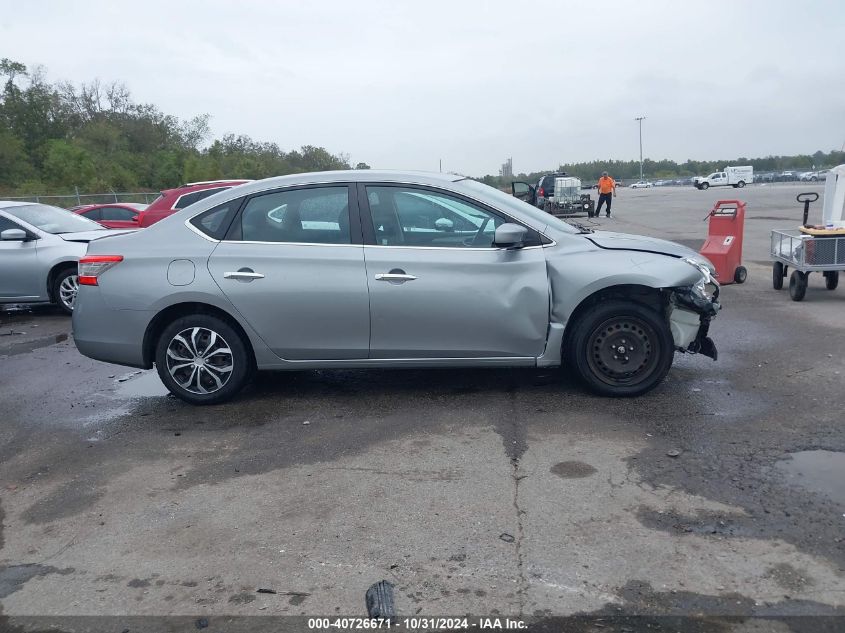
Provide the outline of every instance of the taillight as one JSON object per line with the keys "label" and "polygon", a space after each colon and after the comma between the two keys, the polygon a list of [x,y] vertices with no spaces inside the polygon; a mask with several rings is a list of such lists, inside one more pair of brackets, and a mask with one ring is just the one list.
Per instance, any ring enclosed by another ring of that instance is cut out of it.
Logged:
{"label": "taillight", "polygon": [[538,196],[541,197],[545,197],[545,192],[543,188],[541,186],[538,191]]}
{"label": "taillight", "polygon": [[98,286],[98,276],[124,260],[123,256],[115,255],[94,255],[81,258],[78,263],[78,283],[81,285]]}

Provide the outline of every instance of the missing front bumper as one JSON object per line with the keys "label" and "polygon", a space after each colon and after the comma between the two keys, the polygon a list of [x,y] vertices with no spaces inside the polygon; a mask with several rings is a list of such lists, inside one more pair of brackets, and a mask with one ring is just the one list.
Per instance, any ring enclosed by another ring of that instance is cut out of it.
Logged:
{"label": "missing front bumper", "polygon": [[715,344],[708,335],[711,321],[722,307],[718,301],[719,287],[715,286],[711,296],[698,292],[692,286],[673,290],[670,296],[670,304],[669,321],[676,347],[681,352],[704,355],[717,361],[718,353]]}

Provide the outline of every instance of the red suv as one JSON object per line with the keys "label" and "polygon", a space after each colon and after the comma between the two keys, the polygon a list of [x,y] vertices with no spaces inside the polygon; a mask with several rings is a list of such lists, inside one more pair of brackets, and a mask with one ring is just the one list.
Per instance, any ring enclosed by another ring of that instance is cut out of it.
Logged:
{"label": "red suv", "polygon": [[222,180],[202,182],[189,183],[178,188],[163,190],[160,196],[138,215],[138,227],[147,227],[187,206],[221,191],[249,182],[251,180]]}

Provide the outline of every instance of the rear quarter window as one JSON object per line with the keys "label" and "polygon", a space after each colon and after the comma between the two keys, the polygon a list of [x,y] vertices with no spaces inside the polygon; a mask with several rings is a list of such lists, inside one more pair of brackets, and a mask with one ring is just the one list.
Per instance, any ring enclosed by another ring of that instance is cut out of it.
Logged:
{"label": "rear quarter window", "polygon": [[243,199],[233,200],[213,208],[198,215],[191,219],[190,222],[195,228],[212,239],[223,240],[235,215]]}

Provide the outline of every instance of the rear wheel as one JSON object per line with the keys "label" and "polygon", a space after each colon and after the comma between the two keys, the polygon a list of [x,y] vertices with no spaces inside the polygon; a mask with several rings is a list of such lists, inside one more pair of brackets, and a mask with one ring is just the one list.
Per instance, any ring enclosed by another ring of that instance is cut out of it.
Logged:
{"label": "rear wheel", "polygon": [[72,314],[74,307],[78,290],[78,277],[76,268],[68,268],[58,273],[53,284],[53,296],[56,304],[67,314]]}
{"label": "rear wheel", "polygon": [[800,301],[804,299],[808,284],[808,274],[797,270],[794,270],[790,276],[789,291],[790,296],[793,301]]}
{"label": "rear wheel", "polygon": [[734,278],[735,283],[740,284],[744,283],[747,278],[747,270],[744,266],[740,266],[736,268]]}
{"label": "rear wheel", "polygon": [[176,397],[195,405],[217,404],[229,400],[240,391],[250,377],[253,365],[251,353],[241,335],[231,326],[220,318],[203,314],[194,314],[177,319],[163,330],[156,347],[156,368],[162,382]]}
{"label": "rear wheel", "polygon": [[785,274],[784,266],[781,262],[777,261],[773,263],[772,274],[772,282],[774,290],[780,290],[783,286],[783,281]]}
{"label": "rear wheel", "polygon": [[569,340],[568,363],[578,374],[587,387],[601,395],[620,397],[640,395],[652,389],[662,381],[671,367],[674,354],[674,343],[667,323],[658,313],[640,304],[615,300],[602,303],[580,317]]}
{"label": "rear wheel", "polygon": [[824,273],[826,288],[829,290],[834,290],[837,288],[839,279],[839,271],[827,271]]}
{"label": "rear wheel", "polygon": [[736,185],[737,188],[742,188],[745,186],[745,182],[743,181],[739,181]]}

